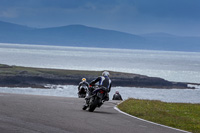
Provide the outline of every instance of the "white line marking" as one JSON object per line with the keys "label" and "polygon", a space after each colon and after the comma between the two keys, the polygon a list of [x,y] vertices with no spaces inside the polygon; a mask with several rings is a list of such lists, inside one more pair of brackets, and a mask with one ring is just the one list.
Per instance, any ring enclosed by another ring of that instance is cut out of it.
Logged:
{"label": "white line marking", "polygon": [[122,111],[118,108],[117,109],[117,105],[113,108],[116,110],[121,113],[136,119],[149,123],[153,124],[164,127],[169,128],[174,130],[181,131],[185,133],[193,133],[191,132],[190,132],[179,129],[167,126],[160,124],[156,123],[146,120],[133,116]]}

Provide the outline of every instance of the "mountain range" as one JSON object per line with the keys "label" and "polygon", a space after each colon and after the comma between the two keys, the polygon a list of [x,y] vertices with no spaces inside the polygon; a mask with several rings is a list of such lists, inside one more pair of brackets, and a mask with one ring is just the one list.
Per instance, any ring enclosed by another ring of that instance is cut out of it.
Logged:
{"label": "mountain range", "polygon": [[181,51],[200,52],[200,37],[196,36],[177,36],[165,33],[154,33],[138,35],[117,31],[90,27],[82,25],[72,25],[56,27],[48,28],[34,28],[16,24],[0,21],[0,43],[12,43],[27,44],[50,45],[65,46],[88,47],[112,48],[131,49],[157,50],[172,51]]}

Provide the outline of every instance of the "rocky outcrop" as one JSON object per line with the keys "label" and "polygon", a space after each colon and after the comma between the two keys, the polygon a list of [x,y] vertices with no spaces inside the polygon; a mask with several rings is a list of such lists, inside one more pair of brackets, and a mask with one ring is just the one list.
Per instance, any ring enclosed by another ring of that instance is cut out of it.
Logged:
{"label": "rocky outcrop", "polygon": [[116,86],[131,86],[136,87],[153,88],[161,88],[159,89],[165,88],[169,88],[169,89],[173,88],[177,88],[181,89],[188,88],[186,83],[171,82],[160,78],[152,77],[145,77],[137,76],[134,78],[114,78],[113,81],[114,82]]}
{"label": "rocky outcrop", "polygon": [[[97,76],[101,75],[101,71],[84,71],[66,70],[50,69],[30,68],[20,67],[14,66],[0,65],[0,86],[5,86],[26,87],[33,87],[38,88],[36,87],[43,88],[47,84],[51,84],[72,85],[78,85],[81,80],[83,77],[87,78],[88,83],[89,82],[96,78]],[[112,86],[134,87],[156,88],[169,88],[167,89],[178,88],[183,89],[188,88],[186,83],[171,82],[163,79],[161,78],[154,77],[150,77],[142,75],[126,73],[114,72],[110,72],[111,74],[110,78],[112,79]]]}

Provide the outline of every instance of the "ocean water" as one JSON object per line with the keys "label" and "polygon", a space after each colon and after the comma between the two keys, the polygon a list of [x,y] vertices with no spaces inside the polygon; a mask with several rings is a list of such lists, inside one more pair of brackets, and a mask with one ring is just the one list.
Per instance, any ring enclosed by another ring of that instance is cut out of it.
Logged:
{"label": "ocean water", "polygon": [[[117,90],[120,93],[124,101],[125,100],[129,98],[144,99],[154,100],[158,100],[166,102],[186,103],[200,103],[200,96],[199,98],[200,92],[200,86],[198,86],[197,89],[193,90],[189,89],[180,90],[182,89],[157,89],[145,88],[125,87],[112,87],[110,94],[109,92],[110,98],[111,101],[112,99],[113,95]],[[52,96],[71,97],[78,97],[77,93],[78,91],[78,86],[70,85],[65,86],[63,85],[54,85],[50,87],[52,88],[51,89],[23,88],[16,88],[0,87],[0,92],[3,93],[10,93],[21,94],[40,95]]]}
{"label": "ocean water", "polygon": [[141,50],[112,49],[94,48],[73,47],[51,46],[32,45],[12,44],[6,44],[0,43],[0,63],[4,64],[13,65],[25,66],[30,67],[53,68],[63,69],[82,70],[109,70],[122,72],[135,73],[149,76],[160,77],[165,79],[171,81],[187,82],[200,83],[200,53],[184,52],[159,51]]}
{"label": "ocean water", "polygon": [[[65,69],[78,70],[99,70],[101,71],[106,70],[139,74],[156,77],[160,77],[170,81],[187,82],[196,83],[200,83],[200,53],[190,52],[183,52],[161,51],[139,50],[115,49],[93,48],[74,47],[52,46],[30,45],[14,44],[10,44],[0,43],[0,64],[16,65],[21,66],[31,67],[50,68]],[[149,99],[160,100],[170,102],[183,102],[200,103],[199,94],[200,96],[200,89],[191,90],[185,89],[184,90],[174,89],[169,90],[167,89],[136,88],[135,88],[131,87],[114,87],[111,93],[111,97],[117,89],[125,99],[132,97],[142,99]],[[45,89],[16,88],[0,88],[0,92],[13,93],[32,94],[47,95],[58,96],[77,97],[77,86],[67,86],[59,88],[44,90]]]}

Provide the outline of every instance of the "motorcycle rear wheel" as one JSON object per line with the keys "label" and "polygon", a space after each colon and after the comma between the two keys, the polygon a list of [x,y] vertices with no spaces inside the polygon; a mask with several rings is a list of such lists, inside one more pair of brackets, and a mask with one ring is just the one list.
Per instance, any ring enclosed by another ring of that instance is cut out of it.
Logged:
{"label": "motorcycle rear wheel", "polygon": [[89,109],[87,109],[91,112],[93,112],[97,106],[99,101],[98,98],[95,98],[91,103],[89,106]]}
{"label": "motorcycle rear wheel", "polygon": [[85,110],[86,110],[88,106],[84,105],[83,105],[82,109]]}

